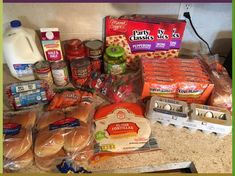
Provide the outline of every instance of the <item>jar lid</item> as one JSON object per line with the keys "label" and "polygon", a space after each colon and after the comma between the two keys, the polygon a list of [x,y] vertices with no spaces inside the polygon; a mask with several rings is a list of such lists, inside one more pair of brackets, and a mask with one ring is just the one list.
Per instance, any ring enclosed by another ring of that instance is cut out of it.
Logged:
{"label": "jar lid", "polygon": [[111,57],[120,57],[124,55],[125,53],[124,48],[123,48],[119,46],[108,46],[110,47],[106,48],[106,54]]}
{"label": "jar lid", "polygon": [[66,42],[68,48],[72,50],[76,50],[80,48],[82,44],[82,41],[78,39],[70,39],[72,40],[68,40],[67,43]]}
{"label": "jar lid", "polygon": [[89,48],[94,50],[99,49],[103,46],[103,42],[99,40],[90,40],[86,42],[85,41],[85,46]]}
{"label": "jar lid", "polygon": [[71,61],[71,66],[76,66],[80,67],[87,66],[91,63],[90,62],[89,58],[83,58],[79,59],[75,59]]}

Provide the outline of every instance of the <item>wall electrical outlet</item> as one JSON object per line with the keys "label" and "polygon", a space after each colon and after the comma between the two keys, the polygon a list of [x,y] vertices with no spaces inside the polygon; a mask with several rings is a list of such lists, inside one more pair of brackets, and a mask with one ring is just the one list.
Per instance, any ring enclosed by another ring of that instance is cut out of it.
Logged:
{"label": "wall electrical outlet", "polygon": [[189,12],[192,17],[193,9],[193,4],[191,3],[181,3],[179,13],[178,15],[178,19],[187,19],[184,17],[184,13],[186,12]]}

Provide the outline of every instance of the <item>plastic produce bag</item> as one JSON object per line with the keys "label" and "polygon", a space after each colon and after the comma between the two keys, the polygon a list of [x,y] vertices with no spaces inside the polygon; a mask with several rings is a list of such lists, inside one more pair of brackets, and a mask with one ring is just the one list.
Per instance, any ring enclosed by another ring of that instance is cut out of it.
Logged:
{"label": "plastic produce bag", "polygon": [[214,84],[214,89],[211,96],[208,101],[208,104],[214,106],[227,108],[230,111],[232,111],[232,81],[226,69],[220,64],[218,55],[214,55],[204,60],[204,65],[205,63],[209,71],[211,79]]}
{"label": "plastic produce bag", "polygon": [[54,96],[52,100],[49,104],[47,108],[47,110],[51,111],[52,110],[58,109],[65,108],[78,105],[82,100],[82,96],[84,100],[84,98],[88,101],[94,101],[92,100],[87,100],[89,99],[93,99],[93,93],[87,91],[83,91],[78,89],[70,88],[65,88],[67,89],[57,90],[57,92],[55,96]]}
{"label": "plastic produce bag", "polygon": [[90,79],[87,81],[86,86],[95,90],[97,94],[104,98],[110,102],[115,103],[124,102],[136,102],[137,97],[138,98],[137,94],[137,89],[139,89],[139,87],[140,83],[137,81],[140,81],[140,74],[139,72],[135,72],[135,73],[123,75],[116,75],[100,74],[96,74],[92,75]]}

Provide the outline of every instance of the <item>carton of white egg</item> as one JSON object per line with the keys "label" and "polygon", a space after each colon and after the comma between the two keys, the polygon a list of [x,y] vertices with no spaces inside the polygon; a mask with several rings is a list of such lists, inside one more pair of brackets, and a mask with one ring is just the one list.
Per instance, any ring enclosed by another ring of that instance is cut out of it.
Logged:
{"label": "carton of white egg", "polygon": [[153,96],[149,102],[148,101],[146,115],[152,123],[159,122],[164,125],[166,126],[170,124],[174,125],[179,128],[183,127],[182,124],[184,122],[188,120],[188,108],[187,103],[182,101],[178,101],[170,99],[154,96]]}
{"label": "carton of white egg", "polygon": [[215,133],[219,136],[224,136],[229,134],[232,130],[232,122],[230,112],[226,109],[217,107],[209,106],[198,104],[191,104],[190,107],[191,111],[188,125],[186,124],[185,123],[186,127],[190,127],[193,130],[200,130],[207,134],[211,133]]}
{"label": "carton of white egg", "polygon": [[197,104],[191,104],[189,107],[186,102],[153,96],[150,100],[147,105],[146,112],[146,116],[152,123],[159,122],[166,126],[171,124],[179,128],[185,127],[193,131],[201,130],[203,132],[207,134],[214,133],[221,137],[230,134],[232,130],[232,122],[230,113],[227,109],[210,106],[203,105]]}

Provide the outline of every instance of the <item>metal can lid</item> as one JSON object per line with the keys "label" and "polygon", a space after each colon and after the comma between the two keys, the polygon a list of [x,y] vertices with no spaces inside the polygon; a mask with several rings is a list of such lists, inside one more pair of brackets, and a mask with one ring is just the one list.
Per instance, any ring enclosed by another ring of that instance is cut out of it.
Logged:
{"label": "metal can lid", "polygon": [[106,54],[111,57],[115,57],[114,58],[123,56],[125,53],[125,52],[124,48],[123,48],[119,46],[111,46],[113,45],[109,46],[110,47],[106,48]]}
{"label": "metal can lid", "polygon": [[71,61],[71,66],[82,67],[90,65],[90,61],[89,58],[84,58],[80,59],[75,59]]}
{"label": "metal can lid", "polygon": [[103,46],[103,42],[99,40],[88,40],[90,41],[86,41],[85,44],[86,47],[91,49],[94,50],[99,49]]}
{"label": "metal can lid", "polygon": [[34,64],[36,71],[36,72],[39,71],[43,71],[50,70],[50,62],[48,61],[39,61]]}
{"label": "metal can lid", "polygon": [[51,68],[54,69],[59,69],[63,68],[67,66],[65,61],[62,60],[60,61],[51,62]]}

